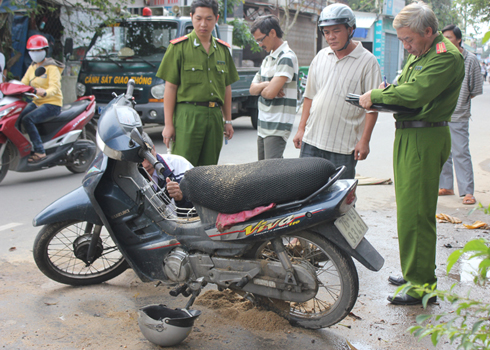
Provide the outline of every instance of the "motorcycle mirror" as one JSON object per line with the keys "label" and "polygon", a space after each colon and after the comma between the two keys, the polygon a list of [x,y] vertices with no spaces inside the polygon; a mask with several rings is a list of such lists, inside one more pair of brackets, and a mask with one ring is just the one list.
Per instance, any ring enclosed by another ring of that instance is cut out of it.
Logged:
{"label": "motorcycle mirror", "polygon": [[71,38],[66,38],[65,42],[64,51],[65,57],[68,59],[73,53],[73,39]]}
{"label": "motorcycle mirror", "polygon": [[137,143],[137,144],[143,148],[143,149],[148,150],[148,147],[144,141],[141,134],[136,127],[134,128],[133,128],[130,134],[131,139]]}
{"label": "motorcycle mirror", "polygon": [[46,72],[46,71],[45,67],[41,67],[43,66],[39,67],[35,70],[35,76],[38,77],[39,77],[45,74]]}

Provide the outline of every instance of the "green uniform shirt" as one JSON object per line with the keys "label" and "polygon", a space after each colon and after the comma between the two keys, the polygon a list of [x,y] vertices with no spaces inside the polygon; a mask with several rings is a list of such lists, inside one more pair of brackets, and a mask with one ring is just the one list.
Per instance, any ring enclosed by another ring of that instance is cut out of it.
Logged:
{"label": "green uniform shirt", "polygon": [[371,102],[403,106],[411,108],[422,108],[419,114],[404,114],[400,113],[393,115],[397,121],[421,120],[431,122],[449,121],[457,103],[462,81],[465,73],[464,58],[456,47],[440,33],[439,33],[428,52],[420,57],[409,55],[407,62],[398,80],[398,86],[392,85],[382,90],[378,89],[371,91]]}
{"label": "green uniform shirt", "polygon": [[188,38],[174,44],[170,44],[164,56],[158,71],[156,75],[162,79],[178,86],[176,103],[189,102],[217,102],[223,105],[224,103],[226,86],[230,85],[240,79],[228,47],[218,41],[213,36],[211,39],[211,45],[208,54],[202,45],[194,29],[191,33],[185,36]]}

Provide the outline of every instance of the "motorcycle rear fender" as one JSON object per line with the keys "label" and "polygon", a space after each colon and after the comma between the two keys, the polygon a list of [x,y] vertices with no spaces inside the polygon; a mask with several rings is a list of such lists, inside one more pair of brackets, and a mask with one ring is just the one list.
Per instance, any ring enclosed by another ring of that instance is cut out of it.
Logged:
{"label": "motorcycle rear fender", "polygon": [[41,211],[33,220],[33,226],[40,226],[68,220],[75,220],[86,221],[98,225],[104,224],[95,211],[89,198],[83,187],[80,187],[60,198]]}
{"label": "motorcycle rear fender", "polygon": [[366,238],[363,238],[357,247],[353,249],[332,222],[328,223],[323,223],[310,228],[311,231],[322,236],[337,246],[347,254],[353,257],[370,270],[375,271],[379,271],[384,264],[384,259],[370,243]]}
{"label": "motorcycle rear fender", "polygon": [[88,124],[92,119],[95,113],[95,97],[92,95],[88,96],[84,96],[80,98],[75,101],[88,100],[90,101],[89,105],[86,108],[82,113],[62,127],[54,137],[56,138],[65,134],[73,130],[82,130],[84,126]]}

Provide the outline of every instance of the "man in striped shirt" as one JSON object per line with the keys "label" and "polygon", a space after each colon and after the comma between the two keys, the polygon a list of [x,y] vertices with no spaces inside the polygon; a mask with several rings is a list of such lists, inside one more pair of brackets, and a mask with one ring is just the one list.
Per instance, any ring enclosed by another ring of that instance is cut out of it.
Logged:
{"label": "man in striped shirt", "polygon": [[259,95],[258,106],[259,110],[258,119],[258,133],[257,144],[259,160],[275,158],[282,158],[286,143],[291,132],[296,112],[298,64],[296,55],[289,47],[287,41],[283,41],[283,32],[280,27],[278,17],[271,15],[259,17],[251,27],[251,32],[259,45],[266,51],[271,53],[263,61],[259,71],[252,82],[250,89],[251,95]]}
{"label": "man in striped shirt", "polygon": [[355,15],[349,7],[343,4],[336,3],[328,6],[321,13],[318,24],[329,46],[318,53],[311,63],[308,75],[302,114],[297,133],[293,140],[296,148],[301,148],[300,157],[322,157],[328,159],[338,166],[345,165],[346,169],[341,178],[351,179],[355,178],[355,167],[358,160],[365,160],[369,152],[369,145],[371,134],[377,119],[378,113],[374,112],[367,112],[346,102],[347,93],[362,94],[372,89],[378,88],[381,82],[380,67],[374,55],[364,48],[361,43],[351,40],[356,26]]}
{"label": "man in striped shirt", "polygon": [[476,56],[466,50],[462,46],[462,34],[460,29],[454,25],[448,25],[442,31],[443,35],[453,43],[463,55],[465,64],[465,74],[455,111],[453,113],[449,125],[451,136],[451,152],[448,159],[444,165],[440,176],[439,195],[454,195],[453,168],[453,160],[460,198],[464,196],[463,200],[463,204],[470,205],[475,204],[476,200],[474,196],[474,178],[471,158],[469,146],[469,119],[471,116],[471,99],[483,93],[483,85],[479,62]]}

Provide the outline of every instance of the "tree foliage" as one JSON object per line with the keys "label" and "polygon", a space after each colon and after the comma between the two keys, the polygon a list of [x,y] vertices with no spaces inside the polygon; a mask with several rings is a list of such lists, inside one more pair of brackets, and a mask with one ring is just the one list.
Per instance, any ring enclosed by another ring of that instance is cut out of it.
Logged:
{"label": "tree foliage", "polygon": [[247,23],[242,19],[235,18],[235,19],[227,23],[233,26],[233,45],[244,48],[247,45],[249,45],[252,52],[260,52],[261,50],[260,46],[258,45],[253,36]]}
{"label": "tree foliage", "polygon": [[382,1],[370,0],[348,0],[348,4],[354,11],[371,12],[378,12],[379,10],[377,6],[377,2],[378,3],[382,6],[383,2]]}

